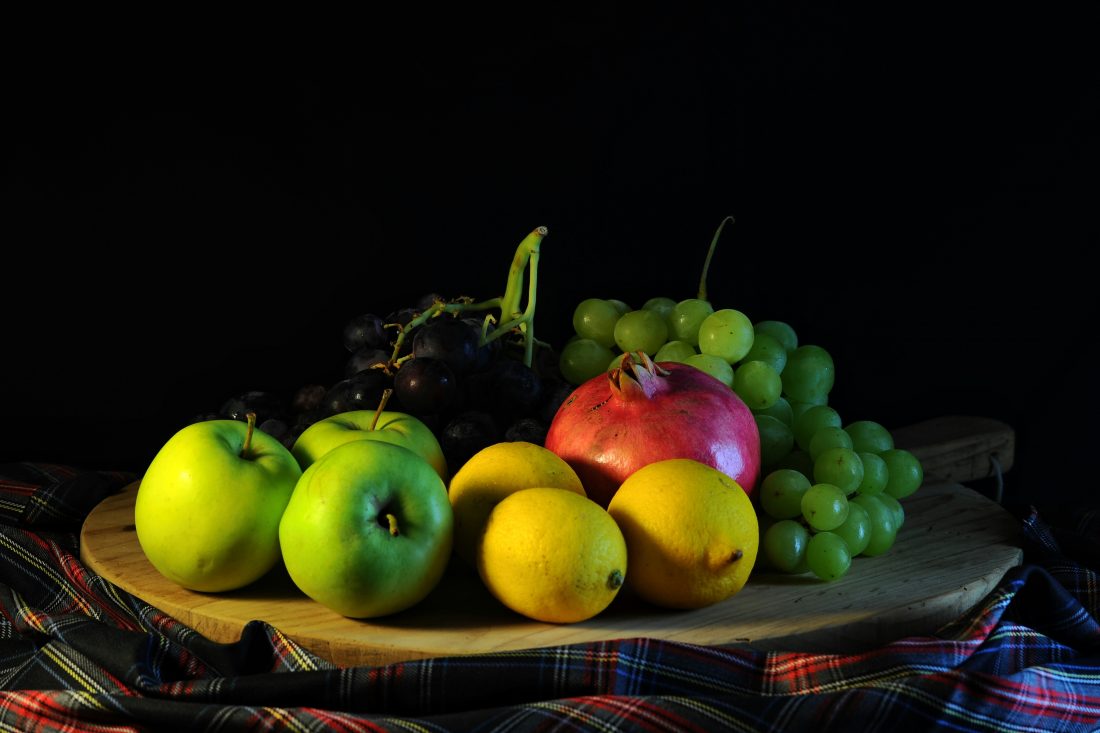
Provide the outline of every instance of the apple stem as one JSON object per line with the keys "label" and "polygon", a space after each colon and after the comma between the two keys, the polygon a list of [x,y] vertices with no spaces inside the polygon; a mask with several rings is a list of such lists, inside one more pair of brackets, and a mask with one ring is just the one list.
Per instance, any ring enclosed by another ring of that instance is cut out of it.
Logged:
{"label": "apple stem", "polygon": [[711,260],[721,233],[724,227],[727,222],[731,223],[735,222],[733,216],[727,216],[719,225],[714,235],[706,256],[700,280],[698,292],[698,299],[703,300],[707,300],[707,294],[706,281]]}
{"label": "apple stem", "polygon": [[732,555],[730,561],[731,563],[742,559],[744,552],[740,549],[736,549]]}
{"label": "apple stem", "polygon": [[385,516],[388,522],[390,535],[395,537],[399,535],[397,519],[394,514],[388,512]]}
{"label": "apple stem", "polygon": [[377,408],[373,419],[369,429],[372,431],[376,429],[377,424],[384,409],[393,392],[393,388],[386,388],[382,394],[378,408]]}
{"label": "apple stem", "polygon": [[243,445],[240,454],[241,457],[247,459],[251,457],[250,454],[251,444],[256,422],[256,412],[248,412],[246,415],[247,425],[247,429]]}

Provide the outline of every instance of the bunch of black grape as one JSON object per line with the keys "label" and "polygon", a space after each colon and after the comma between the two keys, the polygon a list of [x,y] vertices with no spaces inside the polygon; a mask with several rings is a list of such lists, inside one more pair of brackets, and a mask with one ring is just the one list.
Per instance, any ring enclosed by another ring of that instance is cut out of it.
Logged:
{"label": "bunch of black grape", "polygon": [[301,432],[318,420],[344,412],[377,409],[387,388],[393,390],[384,409],[412,414],[431,428],[439,441],[453,473],[475,452],[495,442],[521,440],[543,445],[548,426],[561,403],[574,388],[558,372],[558,355],[546,344],[538,344],[531,365],[525,364],[523,347],[508,334],[485,343],[482,336],[486,312],[466,310],[438,314],[411,328],[407,325],[433,305],[445,301],[431,293],[413,307],[403,308],[383,316],[368,312],[349,319],[343,331],[343,344],[349,354],[340,380],[331,385],[309,384],[301,387],[290,398],[268,391],[250,391],[226,400],[216,414],[201,415],[199,419],[221,418],[245,420],[248,412],[256,412],[258,427],[291,447]]}

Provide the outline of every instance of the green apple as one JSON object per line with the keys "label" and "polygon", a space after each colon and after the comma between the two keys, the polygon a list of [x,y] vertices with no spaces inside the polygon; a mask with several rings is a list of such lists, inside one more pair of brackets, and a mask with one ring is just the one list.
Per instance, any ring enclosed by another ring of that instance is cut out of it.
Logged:
{"label": "green apple", "polygon": [[393,411],[356,410],[340,413],[320,420],[307,427],[298,437],[291,450],[303,471],[333,448],[351,441],[368,440],[390,443],[407,448],[418,454],[428,462],[445,483],[448,479],[447,465],[440,444],[429,427],[415,416]]}
{"label": "green apple", "polygon": [[218,419],[194,423],[178,431],[159,449],[141,480],[136,497],[134,521],[139,544],[152,565],[167,578],[184,587],[197,591],[218,592],[244,587],[261,577],[279,562],[278,525],[302,472],[292,454],[275,438],[254,428],[255,416],[250,414],[248,422]]}
{"label": "green apple", "polygon": [[278,531],[284,563],[293,582],[309,597],[343,616],[365,618],[393,614],[416,604],[432,591],[444,574],[453,546],[453,514],[444,482],[429,463],[409,449],[385,441],[355,440],[335,447],[308,467],[301,477],[282,516]]}

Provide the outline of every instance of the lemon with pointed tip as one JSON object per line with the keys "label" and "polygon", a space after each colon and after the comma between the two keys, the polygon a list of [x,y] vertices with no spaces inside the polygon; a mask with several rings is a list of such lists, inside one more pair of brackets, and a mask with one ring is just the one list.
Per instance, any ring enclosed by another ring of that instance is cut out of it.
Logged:
{"label": "lemon with pointed tip", "polygon": [[573,468],[555,453],[540,445],[523,441],[493,443],[474,455],[453,475],[448,490],[454,516],[454,545],[456,554],[472,567],[476,567],[476,546],[490,512],[503,499],[519,490],[536,487],[548,487],[565,489],[584,496],[584,487]]}
{"label": "lemon with pointed tip", "polygon": [[626,540],[631,566],[630,587],[642,598],[659,606],[680,609],[700,608],[725,600],[743,588],[755,563],[759,545],[759,529],[756,513],[751,501],[740,485],[723,472],[692,459],[669,459],[648,464],[627,477],[609,503],[608,512],[619,526]]}
{"label": "lemon with pointed tip", "polygon": [[490,513],[477,553],[477,566],[480,577],[492,595],[511,610],[533,619],[549,623],[573,623],[591,618],[602,612],[619,593],[627,573],[627,547],[622,532],[604,508],[582,495],[566,489],[533,487],[511,494],[499,502]]}

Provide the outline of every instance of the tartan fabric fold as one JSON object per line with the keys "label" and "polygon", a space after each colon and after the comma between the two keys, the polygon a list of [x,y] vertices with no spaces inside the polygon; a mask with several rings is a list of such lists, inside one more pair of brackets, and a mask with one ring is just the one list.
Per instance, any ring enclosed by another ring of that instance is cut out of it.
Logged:
{"label": "tartan fabric fold", "polygon": [[1100,519],[1095,512],[1076,515],[1072,525],[1054,527],[1034,510],[1023,521],[1028,562],[1008,572],[980,606],[934,636],[906,638],[860,654],[840,655],[757,651],[745,646],[707,647],[649,639],[632,639],[342,669],[312,654],[260,619],[248,624],[239,642],[216,644],[88,570],[78,559],[77,534],[85,514],[106,496],[133,480],[133,476],[44,465],[0,465],[0,730],[82,731],[177,730],[586,730],[905,731],[1100,730],[1100,583],[1091,550],[1100,547]]}

